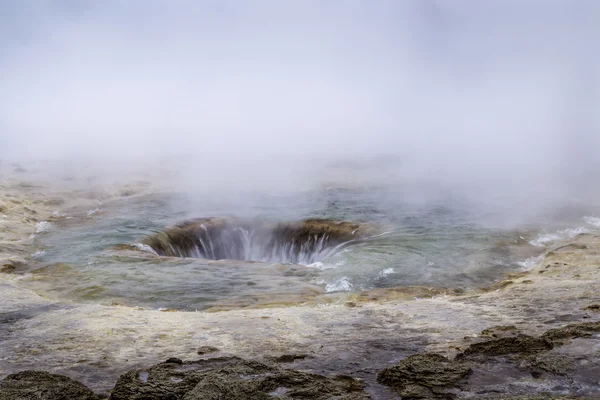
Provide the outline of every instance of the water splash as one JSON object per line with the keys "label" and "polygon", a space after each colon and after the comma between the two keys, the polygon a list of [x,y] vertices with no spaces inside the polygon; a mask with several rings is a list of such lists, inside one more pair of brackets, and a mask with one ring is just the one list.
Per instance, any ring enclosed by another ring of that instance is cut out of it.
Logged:
{"label": "water splash", "polygon": [[351,291],[353,287],[346,275],[335,282],[331,284],[327,284],[325,288],[326,293],[340,292],[347,291]]}
{"label": "water splash", "polygon": [[133,245],[141,251],[148,252],[153,254],[158,255],[151,246],[141,243],[137,243]]}
{"label": "water splash", "polygon": [[541,234],[533,240],[529,242],[532,245],[538,247],[544,247],[554,242],[561,240],[573,238],[580,234],[589,232],[589,229],[582,227],[577,227],[568,229],[560,230],[553,233],[547,233]]}
{"label": "water splash", "polygon": [[43,257],[46,253],[46,251],[44,250],[39,250],[35,252],[30,256],[33,258],[39,258]]}
{"label": "water splash", "polygon": [[593,226],[597,228],[600,228],[600,218],[591,216],[587,216],[582,219],[586,222],[586,223]]}
{"label": "water splash", "polygon": [[554,232],[545,232],[540,234],[534,239],[529,242],[532,245],[538,247],[544,247],[561,240],[571,239],[581,234],[597,232],[600,227],[600,218],[592,216],[586,216],[581,219],[588,225],[559,230]]}
{"label": "water splash", "polygon": [[89,219],[90,218],[99,213],[102,211],[100,208],[94,208],[96,209],[89,210],[87,211],[86,215]]}
{"label": "water splash", "polygon": [[41,221],[36,224],[36,228],[35,233],[37,234],[49,231],[51,227],[51,223],[47,221]]}
{"label": "water splash", "polygon": [[224,259],[268,262],[291,263],[310,265],[320,262],[350,245],[376,237],[372,235],[373,227],[364,224],[326,220],[311,220],[289,223],[270,224],[262,222],[225,219],[212,219],[208,218],[184,223],[168,230],[143,239],[142,244],[150,247],[156,254],[165,256],[188,257],[218,260]]}
{"label": "water splash", "polygon": [[395,270],[392,268],[387,268],[383,270],[378,274],[379,279],[380,278],[383,278],[387,276],[395,273]]}

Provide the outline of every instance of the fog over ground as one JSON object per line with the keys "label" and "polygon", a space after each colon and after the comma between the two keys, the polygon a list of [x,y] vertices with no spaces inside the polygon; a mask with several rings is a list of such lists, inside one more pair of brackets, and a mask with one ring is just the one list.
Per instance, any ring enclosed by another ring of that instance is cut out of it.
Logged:
{"label": "fog over ground", "polygon": [[324,165],[352,177],[391,182],[436,182],[487,197],[528,198],[532,201],[593,194],[600,172],[600,2],[593,0],[469,0],[207,1],[76,1],[0,0],[0,158],[13,159],[95,160],[106,165],[125,160],[138,166],[176,158],[181,161],[181,180],[187,184],[234,186],[263,185],[273,190],[328,178]]}

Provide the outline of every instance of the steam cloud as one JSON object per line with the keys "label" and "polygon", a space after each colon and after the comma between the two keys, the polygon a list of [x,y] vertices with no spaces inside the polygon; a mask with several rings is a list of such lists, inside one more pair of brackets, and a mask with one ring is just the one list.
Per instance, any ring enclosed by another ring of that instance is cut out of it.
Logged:
{"label": "steam cloud", "polygon": [[439,182],[481,194],[518,193],[517,197],[538,194],[560,197],[589,186],[590,177],[598,177],[600,140],[600,58],[596,49],[600,40],[600,3],[595,0],[526,0],[302,1],[113,1],[91,2],[22,0],[0,2],[0,158],[73,159],[148,163],[173,156],[182,162],[182,179],[233,185],[250,181],[278,186],[323,178],[323,166],[350,165],[348,175],[383,176],[385,181]]}

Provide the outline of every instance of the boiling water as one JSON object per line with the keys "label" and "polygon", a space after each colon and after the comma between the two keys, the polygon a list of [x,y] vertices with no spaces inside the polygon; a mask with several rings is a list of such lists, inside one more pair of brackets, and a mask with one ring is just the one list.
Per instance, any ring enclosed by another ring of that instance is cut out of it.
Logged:
{"label": "boiling water", "polygon": [[[195,310],[224,306],[234,307],[276,303],[295,303],[314,300],[325,301],[328,293],[355,292],[377,288],[418,285],[465,289],[488,284],[508,271],[522,269],[522,260],[540,253],[530,242],[536,238],[523,232],[495,228],[482,224],[482,215],[449,202],[422,204],[404,201],[398,192],[373,189],[333,189],[329,188],[277,196],[265,194],[249,194],[240,198],[208,196],[204,194],[162,193],[120,198],[86,211],[83,218],[65,218],[42,228],[35,238],[38,249],[34,256],[38,262],[35,269],[21,278],[22,283],[47,296],[64,299],[156,308]],[[253,246],[243,247],[244,254],[236,254],[237,260],[210,260],[203,254],[183,254],[190,257],[157,257],[148,246],[139,244],[147,236],[188,219],[208,216],[233,216],[277,223],[314,218],[359,221],[378,227],[378,234],[341,246],[327,246],[324,241],[303,257],[295,259],[285,256],[289,251],[274,252],[268,256],[250,253]],[[140,252],[118,245],[138,245]]]}

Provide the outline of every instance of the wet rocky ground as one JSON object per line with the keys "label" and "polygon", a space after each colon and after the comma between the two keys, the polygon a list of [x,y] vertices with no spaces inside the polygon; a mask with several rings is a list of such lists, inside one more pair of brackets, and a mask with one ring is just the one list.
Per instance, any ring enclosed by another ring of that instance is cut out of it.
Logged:
{"label": "wet rocky ground", "polygon": [[282,398],[319,399],[469,398],[492,399],[600,398],[600,236],[584,234],[548,249],[537,266],[528,272],[516,273],[490,287],[459,294],[433,288],[419,287],[376,290],[346,297],[330,304],[276,307],[210,312],[167,312],[112,305],[78,304],[47,299],[19,285],[19,270],[27,264],[31,248],[30,237],[38,222],[53,219],[54,199],[66,198],[42,188],[3,183],[2,190],[8,195],[0,205],[1,222],[0,241],[0,369],[0,399],[143,398],[190,399]]}
{"label": "wet rocky ground", "polygon": [[481,331],[481,338],[450,359],[438,353],[424,352],[411,355],[377,373],[377,382],[385,387],[368,389],[369,381],[348,375],[334,374],[326,376],[287,367],[289,363],[308,358],[308,354],[287,354],[258,361],[246,360],[233,356],[210,356],[219,349],[205,346],[197,352],[205,357],[192,361],[171,358],[156,365],[132,370],[120,376],[109,394],[97,395],[86,386],[66,376],[31,370],[8,375],[0,384],[0,399],[96,399],[108,396],[113,400],[144,399],[148,400],[173,399],[191,400],[200,399],[335,399],[358,400],[376,398],[394,398],[395,393],[403,399],[452,399],[456,398],[501,399],[598,398],[600,369],[600,322],[584,322],[551,329],[539,336],[531,336],[520,333],[515,326],[498,326]]}

